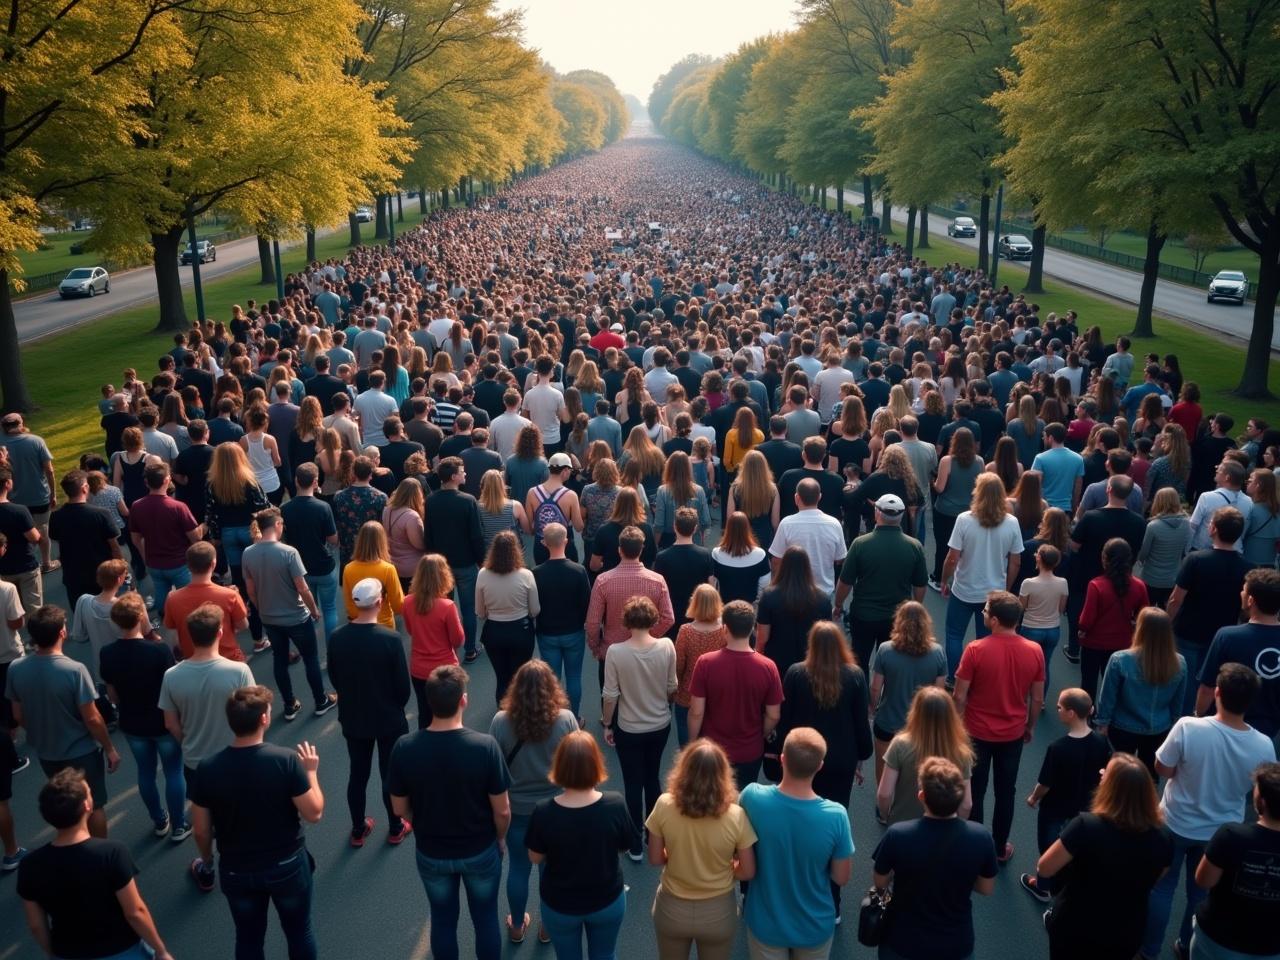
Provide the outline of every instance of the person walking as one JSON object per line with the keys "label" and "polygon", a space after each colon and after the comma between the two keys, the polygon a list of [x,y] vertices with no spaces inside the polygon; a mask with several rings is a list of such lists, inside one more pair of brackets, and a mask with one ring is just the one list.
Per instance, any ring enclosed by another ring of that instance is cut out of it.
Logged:
{"label": "person walking", "polygon": [[680,627],[675,642],[678,684],[673,703],[678,747],[684,747],[690,740],[688,718],[692,698],[691,683],[695,666],[702,655],[722,649],[727,645],[729,638],[728,632],[721,619],[723,607],[719,593],[714,587],[704,583],[695,588],[685,612],[687,622]]}
{"label": "person walking", "polygon": [[[426,695],[432,717],[430,726],[401,738],[393,750],[387,778],[394,808],[400,817],[416,824],[415,835],[418,871],[430,905],[430,946],[432,958],[458,960],[459,883],[465,886],[475,935],[474,954],[478,960],[499,960],[500,950],[497,904],[503,857],[511,815],[508,791],[510,779],[501,750],[492,736],[465,729],[462,718],[468,704],[466,672],[458,665],[437,666],[426,682]],[[442,782],[451,785],[449,790],[439,789]]]}
{"label": "person walking", "polygon": [[[228,660],[245,661],[245,656],[236,638],[237,632],[247,628],[249,624],[247,608],[238,591],[233,588],[222,586],[212,581],[218,554],[209,542],[199,541],[187,547],[186,560],[191,579],[188,585],[170,592],[164,607],[164,626],[176,634],[178,655],[185,659],[193,655],[194,649],[187,623],[187,616],[201,605],[212,604],[223,611],[223,627],[219,653]],[[269,649],[270,641],[265,641],[264,650]]]}
{"label": "person walking", "polygon": [[972,500],[978,478],[984,475],[984,463],[977,453],[977,446],[972,433],[967,427],[961,427],[952,434],[948,451],[939,461],[933,488],[936,495],[933,508],[935,553],[932,580],[939,588],[944,581],[943,573],[947,546],[958,519]]}
{"label": "person walking", "polygon": [[252,544],[251,527],[254,515],[270,506],[266,496],[258,484],[242,448],[233,442],[216,445],[209,474],[206,493],[205,536],[224,557],[233,582],[249,610],[249,626],[255,653],[264,652],[269,647],[257,608],[251,602],[244,579],[242,562],[244,550]]}
{"label": "person walking", "polygon": [[933,625],[925,606],[917,601],[907,601],[897,607],[888,643],[875,648],[869,667],[869,694],[875,755],[875,782],[879,785],[884,771],[884,756],[892,740],[904,727],[917,690],[926,686],[944,687],[947,670],[945,654],[933,636]]}
{"label": "person walking", "polygon": [[818,622],[830,620],[832,615],[831,597],[815,585],[808,555],[801,547],[793,546],[787,549],[769,587],[761,595],[758,606],[756,632],[756,650],[774,662],[781,678],[794,663],[804,660],[810,628]]}
{"label": "person walking", "polygon": [[[566,485],[573,471],[573,465],[569,455],[562,452],[550,455],[547,479],[529,489],[524,507],[525,514],[529,519],[534,539],[534,563],[543,563],[549,554],[543,540],[543,532],[547,525],[554,523],[559,524],[569,530],[582,531],[584,524],[582,510],[576,493]],[[566,555],[575,562],[578,557],[576,546],[570,536],[566,543]]]}
{"label": "person walking", "polygon": [[263,742],[271,721],[272,692],[264,686],[252,685],[236,690],[226,702],[225,716],[234,738],[230,746],[201,761],[191,784],[192,820],[199,854],[189,868],[201,893],[211,892],[214,885],[214,841],[216,836],[220,883],[235,925],[236,956],[262,957],[270,904],[276,908],[291,960],[315,960],[317,950],[311,916],[314,860],[306,847],[302,822],[319,823],[326,805],[317,774],[319,759],[316,748],[304,740],[293,750]]}
{"label": "person walking", "polygon": [[1144,537],[1137,559],[1141,566],[1141,578],[1147,587],[1149,600],[1152,606],[1164,607],[1176,583],[1177,573],[1191,536],[1189,521],[1180,497],[1173,488],[1164,488],[1156,493],[1153,499]]}
{"label": "person walking", "polygon": [[426,699],[426,681],[437,666],[459,665],[458,651],[464,648],[465,639],[458,610],[451,597],[455,585],[447,562],[441,554],[428,554],[420,559],[402,610],[405,627],[410,637],[409,673],[418,711],[418,729],[425,729],[430,720],[430,709]]}
{"label": "person walking", "polygon": [[1078,619],[1081,660],[1080,665],[1081,685],[1092,699],[1096,698],[1098,683],[1112,654],[1128,647],[1138,612],[1147,606],[1147,591],[1142,581],[1132,575],[1132,552],[1128,543],[1119,536],[1107,541],[1102,552],[1102,574],[1089,581],[1085,603]]}
{"label": "person walking", "polygon": [[185,504],[169,496],[167,492],[170,481],[169,467],[161,462],[147,465],[144,473],[147,495],[135,501],[130,510],[129,526],[132,543],[142,556],[153,587],[155,609],[163,612],[165,600],[170,590],[186,586],[191,577],[186,564],[186,548],[201,538],[202,529]]}
{"label": "person walking", "polygon": [[337,628],[338,573],[335,552],[338,543],[337,528],[332,509],[317,493],[320,481],[319,471],[315,463],[304,462],[297,465],[294,473],[295,489],[289,500],[281,509],[284,528],[283,542],[299,551],[306,574],[305,579],[321,611],[326,639],[332,637]]}
{"label": "person walking", "polygon": [[651,911],[657,940],[659,960],[687,960],[696,945],[698,960],[729,960],[738,925],[738,907],[734,881],[750,881],[755,873],[754,843],[758,839],[744,810],[739,806],[730,763],[723,749],[708,739],[693,741],[678,753],[667,781],[667,789],[658,799],[646,823],[650,838],[648,861],[663,870]]}
{"label": "person walking", "polygon": [[475,608],[477,616],[485,621],[482,637],[484,645],[494,669],[497,699],[500,703],[512,678],[519,667],[532,658],[535,640],[534,621],[541,609],[538,589],[533,573],[524,567],[523,550],[515,535],[507,530],[495,537],[484,566],[477,577],[475,595]]}
{"label": "person walking", "polygon": [[508,869],[506,891],[510,912],[505,920],[509,938],[514,943],[524,942],[530,918],[525,909],[528,899],[531,863],[526,842],[531,816],[538,803],[554,796],[558,791],[549,778],[557,748],[563,738],[578,729],[575,715],[568,709],[568,700],[552,669],[542,660],[529,660],[517,669],[488,730],[503,754],[510,776],[509,794],[512,820],[507,835]]}
{"label": "person walking", "polygon": [[[628,810],[634,823],[643,823],[652,811],[659,794],[658,777],[662,754],[670,733],[670,702],[677,687],[675,651],[671,641],[659,632],[661,621],[657,605],[647,596],[633,596],[624,603],[620,623],[629,636],[622,642],[610,644],[606,649],[602,690],[603,708],[602,724],[606,742],[617,749]],[[628,853],[633,862],[641,862],[644,856],[641,838],[637,835],[636,844]]]}
{"label": "person walking", "polygon": [[361,528],[356,538],[351,558],[342,571],[342,589],[348,620],[354,620],[359,613],[353,595],[355,585],[365,579],[377,580],[383,587],[379,616],[381,625],[391,630],[395,629],[395,616],[402,611],[404,597],[400,569],[391,560],[388,543],[387,528],[377,521],[368,521]]}
{"label": "person walking", "polygon": [[441,460],[435,473],[440,478],[440,489],[430,495],[426,503],[426,528],[425,547],[429,552],[442,555],[446,559],[454,581],[457,607],[464,630],[466,663],[474,662],[478,657],[475,604],[476,584],[479,568],[486,555],[479,507],[475,498],[460,489],[466,478],[463,462],[459,458],[449,457]]}
{"label": "person walking", "polygon": [[957,815],[967,820],[972,806],[971,775],[975,757],[972,744],[951,696],[937,686],[922,686],[913,697],[904,728],[891,741],[885,753],[883,772],[879,778],[876,797],[878,821],[884,825],[899,823],[924,815],[918,779],[920,765],[929,757],[940,757],[952,763],[962,774],[964,796]]}
{"label": "person walking", "polygon": [[541,604],[534,624],[539,653],[557,677],[562,677],[570,708],[581,724],[582,673],[586,639],[584,626],[590,604],[591,590],[588,574],[583,566],[567,557],[568,530],[561,524],[551,523],[543,529],[543,542],[548,557],[532,571],[539,597],[556,598],[553,604]]}
{"label": "person walking", "polygon": [[771,568],[776,574],[789,547],[798,546],[810,557],[813,579],[819,590],[828,597],[834,596],[836,576],[847,552],[843,529],[839,520],[823,512],[820,506],[822,488],[816,480],[805,478],[798,484],[794,497],[796,512],[782,519],[769,548]]}
{"label": "person walking", "polygon": [[387,843],[396,847],[411,831],[411,824],[395,814],[387,787],[389,758],[396,741],[409,730],[404,711],[410,694],[409,671],[399,633],[385,626],[380,611],[386,600],[383,583],[371,578],[357,582],[351,592],[357,615],[332,635],[328,642],[327,669],[338,699],[338,715],[349,758],[347,800],[352,822],[350,846],[363,847],[375,824],[374,818],[365,816],[367,786],[376,750],[383,803],[388,819]]}
{"label": "person walking", "polygon": [[559,960],[583,960],[582,942],[585,935],[589,957],[613,960],[617,939],[626,913],[626,888],[618,853],[633,848],[637,832],[621,795],[597,789],[608,777],[604,758],[592,734],[579,730],[565,734],[556,747],[548,779],[562,792],[537,804],[529,818],[525,841],[530,861],[541,868],[539,886],[543,926]]}
{"label": "person walking", "polygon": [[80,596],[97,593],[96,572],[100,563],[122,556],[118,541],[119,531],[112,515],[102,508],[88,503],[90,491],[88,477],[84,471],[74,470],[64,475],[60,484],[66,497],[64,505],[51,513],[49,521],[49,538],[58,544],[63,586],[66,591],[69,610],[74,610]]}

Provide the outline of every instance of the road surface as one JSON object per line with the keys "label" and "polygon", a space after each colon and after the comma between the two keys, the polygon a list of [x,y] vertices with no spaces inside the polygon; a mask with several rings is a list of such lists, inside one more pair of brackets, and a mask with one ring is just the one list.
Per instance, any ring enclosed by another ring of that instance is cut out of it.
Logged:
{"label": "road surface", "polygon": [[[1162,279],[1157,282],[1154,305],[1157,313],[1248,342],[1253,324],[1253,306],[1206,302],[1206,291]],[[1138,304],[1142,275],[1129,270],[1049,247],[1044,252],[1044,274],[1130,304]],[[930,214],[929,222],[930,235],[945,237],[950,218]],[[998,277],[1008,278],[1010,269],[1020,276],[1026,273],[1026,264],[1001,261]],[[892,213],[894,222],[906,223],[906,209],[894,206]],[[1277,323],[1273,337],[1273,350],[1280,350],[1280,323]],[[977,239],[948,238],[977,250]]]}

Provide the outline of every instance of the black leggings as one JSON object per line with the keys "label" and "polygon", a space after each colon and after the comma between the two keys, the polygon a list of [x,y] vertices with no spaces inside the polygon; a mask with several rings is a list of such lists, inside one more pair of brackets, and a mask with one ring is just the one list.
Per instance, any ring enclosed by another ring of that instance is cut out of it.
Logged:
{"label": "black leggings", "polygon": [[1097,691],[1109,660],[1115,651],[1109,650],[1101,650],[1081,645],[1080,654],[1081,687],[1089,696],[1093,702],[1097,703]]}
{"label": "black leggings", "polygon": [[942,579],[942,572],[946,557],[949,551],[948,542],[958,517],[943,513],[935,507],[933,511],[933,515],[935,546],[935,555],[933,575],[934,580],[940,583]]}
{"label": "black leggings", "polygon": [[391,751],[400,736],[408,731],[407,729],[375,739],[346,738],[349,760],[349,774],[347,788],[347,799],[352,821],[353,834],[363,834],[365,816],[367,785],[371,775],[372,759],[376,748],[381,785],[381,795],[391,832],[399,832],[402,819],[396,815],[393,809],[387,785],[387,770]]}
{"label": "black leggings", "polygon": [[615,723],[614,730],[615,745],[622,774],[627,808],[639,835],[661,792],[659,774],[662,756],[669,736],[670,724],[659,730],[641,733],[628,733]]}
{"label": "black leggings", "polygon": [[495,698],[499,705],[514,675],[520,666],[532,659],[535,642],[535,637],[528,618],[515,621],[486,621],[482,635],[482,641],[495,673]]}
{"label": "black leggings", "polygon": [[1153,734],[1137,734],[1111,726],[1108,730],[1108,739],[1116,752],[1130,753],[1143,762],[1154,780],[1158,782],[1158,777],[1155,766],[1155,753],[1167,737],[1169,731]]}

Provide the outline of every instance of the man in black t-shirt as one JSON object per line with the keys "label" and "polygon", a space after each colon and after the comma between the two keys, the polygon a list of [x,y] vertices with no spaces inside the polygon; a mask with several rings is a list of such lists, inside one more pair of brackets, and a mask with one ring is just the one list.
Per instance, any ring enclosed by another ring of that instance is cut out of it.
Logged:
{"label": "man in black t-shirt", "polygon": [[321,611],[326,637],[332,637],[337,628],[337,569],[332,548],[338,544],[337,530],[331,506],[315,496],[320,472],[314,463],[302,463],[295,471],[295,495],[280,508],[284,523],[283,542],[299,551],[306,572],[305,579]]}
{"label": "man in black t-shirt", "polygon": [[72,470],[65,475],[60,484],[68,501],[51,514],[49,522],[49,538],[58,543],[63,583],[68,599],[68,609],[74,610],[79,597],[88,593],[97,593],[97,569],[102,562],[122,556],[118,540],[119,531],[113,518],[105,509],[88,504],[89,487],[87,474],[80,470]]}
{"label": "man in black t-shirt", "polygon": [[687,609],[694,590],[700,584],[707,583],[712,575],[714,566],[710,550],[694,543],[692,538],[697,529],[698,519],[696,511],[688,507],[679,507],[676,512],[674,523],[675,543],[657,554],[652,568],[667,581],[675,622],[666,635],[674,641],[680,626],[688,622]]}
{"label": "man in black t-shirt", "polygon": [[[437,667],[426,682],[426,696],[432,715],[430,726],[401,738],[392,752],[388,785],[396,813],[414,823],[419,872],[431,907],[430,947],[433,957],[457,956],[458,881],[465,880],[475,936],[475,954],[479,960],[497,960],[500,952],[497,899],[507,832],[511,821],[508,766],[494,737],[463,727],[468,676],[457,664]],[[443,921],[446,916],[455,919],[452,925]]]}
{"label": "man in black t-shirt", "polygon": [[795,495],[801,481],[807,478],[813,479],[818,483],[821,492],[819,506],[822,511],[838,520],[842,520],[842,498],[844,487],[844,478],[825,469],[827,457],[827,442],[819,437],[808,437],[802,447],[803,468],[790,470],[783,474],[777,483],[781,517],[785,518],[798,511],[795,501]]}
{"label": "man in black t-shirt", "polygon": [[427,551],[443,554],[448,562],[454,577],[457,600],[465,637],[465,662],[473,662],[478,658],[476,631],[475,598],[475,585],[480,563],[484,561],[485,551],[477,499],[460,489],[467,479],[463,461],[455,456],[441,459],[435,472],[440,481],[440,489],[430,495],[426,503],[426,522],[425,545]]}
{"label": "man in black t-shirt", "polygon": [[769,422],[770,439],[754,448],[765,457],[775,478],[779,478],[792,469],[800,469],[805,465],[800,446],[787,440],[787,422],[782,416],[772,416]]}
{"label": "man in black t-shirt", "polygon": [[214,886],[213,843],[216,835],[221,871],[221,884],[236,927],[237,953],[261,953],[265,939],[264,915],[269,901],[275,904],[291,958],[316,957],[316,946],[311,920],[312,858],[306,849],[300,819],[316,824],[322,816],[324,800],[317,776],[319,758],[314,746],[304,741],[293,751],[263,742],[271,720],[272,692],[259,684],[237,689],[227,701],[227,719],[234,736],[232,745],[200,763],[190,784],[191,814],[199,856],[192,862],[190,870],[201,892],[211,892]]}
{"label": "man in black t-shirt", "polygon": [[387,442],[380,448],[380,463],[391,470],[397,484],[405,478],[404,464],[409,457],[416,453],[426,453],[422,444],[405,438],[403,424],[398,416],[392,416],[383,421],[383,432]]}
{"label": "man in black t-shirt", "polygon": [[472,445],[456,454],[463,462],[467,478],[462,488],[464,492],[474,497],[479,497],[484,474],[490,470],[502,471],[504,465],[501,456],[495,451],[488,448],[489,432],[487,428],[476,427],[472,430],[469,436]]}
{"label": "man in black t-shirt", "polygon": [[559,523],[549,523],[543,528],[542,542],[548,553],[548,559],[534,568],[533,573],[539,596],[549,598],[542,606],[535,625],[539,653],[557,675],[563,675],[566,692],[575,716],[579,716],[582,691],[582,670],[585,646],[585,621],[590,602],[591,586],[585,567],[566,557],[568,534],[566,526]]}
{"label": "man in black t-shirt", "polygon": [[196,419],[188,422],[187,428],[190,445],[179,453],[171,468],[172,476],[175,483],[175,497],[188,506],[194,516],[203,520],[206,514],[207,476],[214,454],[214,448],[207,443],[208,427],[204,420]]}

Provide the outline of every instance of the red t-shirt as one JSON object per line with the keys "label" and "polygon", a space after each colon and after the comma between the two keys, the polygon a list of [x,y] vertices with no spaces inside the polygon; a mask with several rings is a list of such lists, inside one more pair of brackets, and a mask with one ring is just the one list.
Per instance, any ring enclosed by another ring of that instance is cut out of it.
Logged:
{"label": "red t-shirt", "polygon": [[192,584],[168,593],[163,613],[165,626],[177,632],[179,649],[184,659],[188,659],[194,654],[194,647],[186,623],[187,616],[198,607],[206,603],[211,603],[223,610],[223,631],[218,643],[219,653],[225,658],[237,661],[245,661],[246,657],[240,647],[236,636],[235,623],[244,621],[248,615],[245,603],[236,589],[212,584]]}
{"label": "red t-shirt", "polygon": [[972,641],[964,650],[955,675],[970,684],[964,711],[964,719],[967,730],[973,738],[993,742],[1007,742],[1021,738],[1026,728],[1028,712],[1028,696],[1033,683],[1045,681],[1045,666],[1042,648],[1036,643],[1016,635],[993,635]]}
{"label": "red t-shirt", "polygon": [[783,697],[781,682],[776,665],[771,659],[754,651],[734,651],[726,648],[701,655],[696,662],[690,684],[691,697],[706,698],[706,710],[700,734],[722,746],[732,763],[748,763],[761,757],[764,753],[763,724],[764,707],[781,705]]}
{"label": "red t-shirt", "polygon": [[1187,435],[1188,441],[1194,441],[1197,435],[1200,424],[1203,418],[1203,410],[1198,403],[1182,401],[1174,404],[1167,415],[1169,420],[1182,426]]}
{"label": "red t-shirt", "polygon": [[436,667],[446,665],[458,665],[456,648],[463,645],[465,638],[458,610],[452,600],[445,598],[437,599],[426,614],[418,614],[414,597],[408,595],[405,599],[401,614],[411,639],[409,669],[411,677],[421,680],[427,679]]}
{"label": "red t-shirt", "polygon": [[1137,613],[1148,604],[1148,594],[1145,582],[1130,575],[1128,590],[1123,598],[1119,597],[1111,581],[1104,576],[1098,576],[1089,582],[1084,606],[1078,619],[1080,645],[1091,649],[1116,651],[1129,648],[1131,643]]}
{"label": "red t-shirt", "polygon": [[188,506],[169,496],[148,495],[140,498],[131,505],[128,520],[130,531],[138,533],[145,541],[144,548],[146,566],[157,570],[169,570],[186,566],[186,550],[191,545],[186,533],[195,529],[198,525]]}

